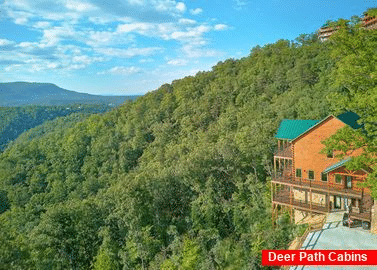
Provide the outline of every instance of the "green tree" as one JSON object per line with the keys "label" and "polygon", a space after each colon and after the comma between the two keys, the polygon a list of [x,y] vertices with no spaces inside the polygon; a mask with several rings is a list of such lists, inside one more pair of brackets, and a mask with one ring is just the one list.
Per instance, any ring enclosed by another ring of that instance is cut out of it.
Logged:
{"label": "green tree", "polygon": [[117,256],[116,252],[117,248],[112,239],[108,228],[104,228],[100,233],[100,235],[103,238],[102,243],[96,256],[94,259],[93,269],[96,270],[114,270],[119,269],[119,265]]}

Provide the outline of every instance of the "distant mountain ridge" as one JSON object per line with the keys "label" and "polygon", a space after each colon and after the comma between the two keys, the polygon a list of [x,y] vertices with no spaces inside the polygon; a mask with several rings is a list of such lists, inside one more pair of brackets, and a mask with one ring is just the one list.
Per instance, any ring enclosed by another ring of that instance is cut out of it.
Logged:
{"label": "distant mountain ridge", "polygon": [[61,88],[54,84],[50,83],[40,83],[18,82],[12,82],[8,83],[0,83],[0,106],[9,106],[32,105],[62,105],[75,103],[88,104],[96,104],[119,105],[128,100],[133,100],[137,97],[136,95],[130,96],[103,96],[81,93]]}

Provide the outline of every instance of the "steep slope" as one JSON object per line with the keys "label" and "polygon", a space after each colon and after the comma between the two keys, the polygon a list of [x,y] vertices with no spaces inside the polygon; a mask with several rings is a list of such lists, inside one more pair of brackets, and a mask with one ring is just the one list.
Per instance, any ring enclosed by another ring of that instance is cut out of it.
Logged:
{"label": "steep slope", "polygon": [[70,104],[63,106],[42,106],[36,105],[16,107],[0,107],[0,152],[4,150],[9,141],[16,139],[20,134],[43,123],[48,120],[52,120],[58,117],[70,115],[70,114],[79,112],[85,114],[101,113],[113,109],[113,107],[104,104],[94,105]]}
{"label": "steep slope", "polygon": [[22,135],[0,155],[0,200],[2,206],[0,217],[0,258],[7,269],[87,269],[91,267],[103,270],[105,265],[113,269],[262,269],[260,262],[261,249],[285,248],[297,231],[285,214],[280,217],[277,228],[272,226],[268,180],[271,173],[271,159],[275,143],[272,136],[282,118],[320,119],[329,114],[332,102],[326,99],[339,89],[333,87],[335,62],[331,56],[333,43],[320,43],[312,36],[300,37],[300,43],[281,40],[273,44],[254,48],[248,57],[238,60],[231,59],[217,64],[212,70],[163,85],[159,89],[103,115],[94,115],[68,126],[59,118],[60,124],[49,123],[49,128],[38,127],[38,131],[32,130]]}

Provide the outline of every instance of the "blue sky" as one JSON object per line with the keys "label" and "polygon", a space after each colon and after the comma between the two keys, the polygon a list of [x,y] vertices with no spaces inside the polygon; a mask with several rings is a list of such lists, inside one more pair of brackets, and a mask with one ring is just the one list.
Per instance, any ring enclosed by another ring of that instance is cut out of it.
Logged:
{"label": "blue sky", "polygon": [[252,47],[258,45],[262,46],[280,39],[292,40],[301,34],[315,32],[327,19],[349,18],[353,15],[361,15],[367,8],[377,6],[377,1],[347,0],[263,0],[108,0],[0,0],[0,82],[22,81],[54,83],[63,88],[80,92],[105,95],[116,94],[121,95],[142,94],[155,89],[165,83],[205,70],[209,70],[218,62],[230,58],[240,58],[248,55]]}

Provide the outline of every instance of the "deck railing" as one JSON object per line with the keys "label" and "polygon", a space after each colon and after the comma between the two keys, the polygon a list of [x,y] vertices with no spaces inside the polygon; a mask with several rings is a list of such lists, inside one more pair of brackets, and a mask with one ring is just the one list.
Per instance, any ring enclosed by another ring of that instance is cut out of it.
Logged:
{"label": "deck railing", "polygon": [[[317,231],[322,229],[326,221],[326,217],[323,218],[323,219],[314,223],[309,223],[307,228],[301,236],[296,237],[294,241],[290,244],[289,249],[290,250],[297,250],[301,249],[305,240],[311,232]],[[288,268],[290,267],[286,268],[284,269],[290,269]]]}
{"label": "deck railing", "polygon": [[362,198],[362,192],[356,191],[352,189],[348,189],[343,187],[341,187],[337,184],[326,181],[320,181],[313,179],[314,180],[304,178],[292,177],[292,171],[289,169],[282,172],[278,172],[272,176],[272,181],[281,184],[288,184],[304,188],[309,188],[325,192],[346,195],[357,198]]}
{"label": "deck railing", "polygon": [[309,233],[320,230],[322,229],[325,223],[326,219],[324,218],[322,221],[310,224],[302,236],[298,238],[298,244],[297,244],[295,249],[298,250],[302,247],[305,240],[309,234]]}
{"label": "deck railing", "polygon": [[276,150],[275,149],[274,156],[279,157],[293,158],[293,155],[292,150],[290,146],[289,146],[282,148],[281,146],[280,150],[278,147]]}
{"label": "deck railing", "polygon": [[330,210],[329,205],[327,205],[311,202],[309,201],[307,202],[295,199],[294,199],[292,195],[288,190],[284,189],[281,189],[277,191],[277,192],[273,194],[272,201],[275,203],[292,207],[296,209],[305,210],[322,214],[330,212]]}

